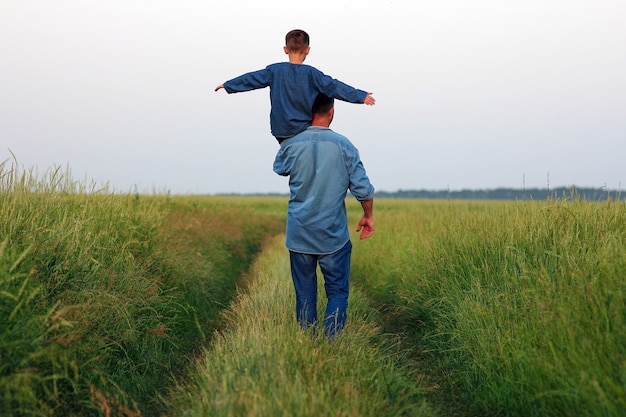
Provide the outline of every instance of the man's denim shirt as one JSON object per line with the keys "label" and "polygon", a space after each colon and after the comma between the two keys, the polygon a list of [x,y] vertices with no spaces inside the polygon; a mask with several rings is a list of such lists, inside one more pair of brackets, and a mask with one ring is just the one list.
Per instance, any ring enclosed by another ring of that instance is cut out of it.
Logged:
{"label": "man's denim shirt", "polygon": [[290,197],[287,216],[286,245],[289,250],[302,253],[317,254],[329,254],[341,249],[349,239],[345,201],[347,190],[360,202],[372,199],[374,194],[374,188],[366,174],[357,149],[347,138],[325,127],[311,126],[305,131],[282,143],[274,161],[274,170],[278,175],[289,176]]}

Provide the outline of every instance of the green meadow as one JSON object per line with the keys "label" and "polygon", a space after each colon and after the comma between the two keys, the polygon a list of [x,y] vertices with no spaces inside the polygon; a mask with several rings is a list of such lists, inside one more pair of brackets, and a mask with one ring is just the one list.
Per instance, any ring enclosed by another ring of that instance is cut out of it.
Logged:
{"label": "green meadow", "polygon": [[[376,235],[361,242],[354,231],[349,319],[344,333],[331,341],[302,331],[296,326],[288,254],[283,245],[287,199],[280,197],[237,197],[122,194],[73,180],[70,174],[59,169],[40,174],[0,165],[0,416],[498,416],[623,416],[626,412],[626,206],[618,197],[601,202],[585,201],[574,193],[540,201],[494,202],[380,199],[375,201]],[[351,229],[355,228],[361,210],[357,202],[348,200]]]}

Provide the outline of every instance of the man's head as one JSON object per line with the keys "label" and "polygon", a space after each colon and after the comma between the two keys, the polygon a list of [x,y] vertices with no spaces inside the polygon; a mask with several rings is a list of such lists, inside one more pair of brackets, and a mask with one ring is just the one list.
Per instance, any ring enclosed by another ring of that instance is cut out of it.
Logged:
{"label": "man's head", "polygon": [[320,126],[329,127],[333,119],[334,115],[334,99],[320,93],[316,98],[313,105],[312,110],[312,125],[316,126]]}
{"label": "man's head", "polygon": [[285,39],[285,47],[287,51],[291,52],[308,53],[309,45],[309,35],[304,31],[299,29],[295,29],[287,33]]}

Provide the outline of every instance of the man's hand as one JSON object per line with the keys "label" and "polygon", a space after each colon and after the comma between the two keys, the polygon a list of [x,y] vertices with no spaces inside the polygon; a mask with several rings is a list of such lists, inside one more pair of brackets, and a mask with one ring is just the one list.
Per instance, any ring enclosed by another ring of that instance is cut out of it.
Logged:
{"label": "man's hand", "polygon": [[360,237],[361,240],[365,239],[371,236],[374,232],[374,222],[373,218],[369,217],[363,216],[359,222],[356,231],[361,232]]}
{"label": "man's hand", "polygon": [[374,93],[370,92],[369,92],[364,100],[364,104],[369,105],[374,105],[376,100],[375,99],[372,95]]}
{"label": "man's hand", "polygon": [[225,85],[221,84],[217,86],[214,91],[216,92],[221,89],[225,87],[223,86]]}

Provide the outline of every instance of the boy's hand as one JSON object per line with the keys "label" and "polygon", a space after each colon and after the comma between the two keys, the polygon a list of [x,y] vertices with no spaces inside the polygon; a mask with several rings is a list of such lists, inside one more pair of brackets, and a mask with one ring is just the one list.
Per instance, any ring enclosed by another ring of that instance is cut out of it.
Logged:
{"label": "boy's hand", "polygon": [[217,86],[214,91],[216,91],[216,92],[221,89],[224,88],[223,84],[221,84]]}
{"label": "boy's hand", "polygon": [[370,106],[375,104],[375,100],[373,96],[371,95],[374,93],[370,92],[368,92],[366,97],[364,101],[364,104],[369,105],[371,105]]}

